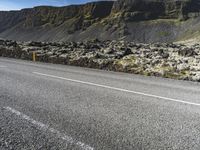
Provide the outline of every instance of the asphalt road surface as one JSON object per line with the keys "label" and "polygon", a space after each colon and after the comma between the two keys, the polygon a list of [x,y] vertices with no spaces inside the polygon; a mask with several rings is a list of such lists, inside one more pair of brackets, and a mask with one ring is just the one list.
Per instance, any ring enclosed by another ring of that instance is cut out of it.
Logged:
{"label": "asphalt road surface", "polygon": [[112,72],[85,68],[32,62],[12,59],[0,58],[0,150],[85,150],[167,150],[200,150],[200,83],[185,81],[178,81],[174,80]]}

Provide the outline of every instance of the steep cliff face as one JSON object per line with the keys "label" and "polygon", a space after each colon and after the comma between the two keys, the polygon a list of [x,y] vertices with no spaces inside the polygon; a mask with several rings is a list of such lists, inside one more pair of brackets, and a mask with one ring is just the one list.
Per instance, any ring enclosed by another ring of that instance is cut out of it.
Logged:
{"label": "steep cliff face", "polygon": [[0,11],[0,38],[25,41],[31,40],[38,41],[80,41],[98,38],[102,40],[116,39],[115,40],[122,39],[130,41],[143,42],[169,42],[177,40],[184,36],[190,37],[190,35],[196,35],[196,33],[200,28],[200,0],[120,0],[116,1],[106,1],[94,2],[81,5],[74,5],[62,7],[57,7],[41,6],[29,9],[24,9],[20,11]]}
{"label": "steep cliff face", "polygon": [[109,15],[113,4],[113,2],[97,2],[95,3],[90,3],[83,5],[74,5],[63,7],[54,7],[42,6],[33,8],[28,10],[29,12],[26,17],[26,18],[25,22],[26,26],[31,27],[40,26],[48,23],[56,26],[61,24],[68,20],[73,19],[77,19],[78,17],[81,21],[82,18],[81,24],[84,22],[82,21],[91,20],[95,21],[95,19],[101,19]]}
{"label": "steep cliff face", "polygon": [[122,14],[125,19],[129,19],[131,21],[136,21],[140,20],[153,19],[158,17],[159,16],[164,15],[165,9],[164,5],[162,1],[148,0],[120,0],[116,2],[115,3],[113,7],[112,13],[115,14],[117,13]]}
{"label": "steep cliff face", "polygon": [[97,22],[101,21],[105,17],[109,16],[114,2],[112,1],[101,1],[99,2],[94,2],[81,5],[73,5],[62,7],[57,7],[41,6],[29,9],[25,9],[18,11],[0,12],[0,37],[5,38],[17,40],[32,40],[49,41],[72,40],[73,36],[72,35],[76,32],[80,32],[84,31],[89,27]]}
{"label": "steep cliff face", "polygon": [[200,8],[200,1],[198,0],[117,0],[119,1],[115,2],[113,8],[112,13],[122,13],[124,17],[132,21],[152,19],[160,18],[169,19],[187,19],[192,17],[199,16]]}

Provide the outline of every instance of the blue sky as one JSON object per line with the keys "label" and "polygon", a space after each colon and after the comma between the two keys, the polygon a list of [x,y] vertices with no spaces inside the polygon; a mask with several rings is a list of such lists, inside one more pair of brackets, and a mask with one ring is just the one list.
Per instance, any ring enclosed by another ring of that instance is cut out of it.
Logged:
{"label": "blue sky", "polygon": [[36,6],[43,5],[60,6],[74,4],[85,3],[91,1],[96,1],[94,0],[0,0],[0,10],[18,10],[24,8],[30,8]]}

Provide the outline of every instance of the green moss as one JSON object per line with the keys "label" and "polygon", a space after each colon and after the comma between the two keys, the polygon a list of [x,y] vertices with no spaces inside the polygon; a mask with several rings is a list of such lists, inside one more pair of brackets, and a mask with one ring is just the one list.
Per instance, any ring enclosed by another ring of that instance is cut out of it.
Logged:
{"label": "green moss", "polygon": [[122,59],[118,62],[122,63],[126,63],[134,65],[133,64],[135,65],[136,58],[134,57],[136,56],[129,56],[129,57]]}
{"label": "green moss", "polygon": [[166,71],[163,76],[164,77],[166,78],[179,79],[182,75],[179,74],[174,72],[169,71],[169,72]]}
{"label": "green moss", "polygon": [[188,72],[188,70],[182,70],[178,72],[173,68],[167,65],[162,67],[159,69],[163,71],[163,72],[162,76],[166,78],[177,79],[181,79],[183,77],[187,76]]}
{"label": "green moss", "polygon": [[143,71],[141,74],[145,76],[151,76],[151,73],[146,71]]}
{"label": "green moss", "polygon": [[166,31],[160,31],[162,32],[158,32],[158,36],[163,37],[171,36],[170,35],[170,33]]}
{"label": "green moss", "polygon": [[149,25],[160,24],[162,23],[167,24],[178,26],[179,26],[185,22],[183,21],[178,20],[180,19],[156,19],[154,20],[142,21],[141,23]]}
{"label": "green moss", "polygon": [[92,17],[90,14],[86,14],[85,16],[84,14],[84,18],[89,20],[93,18]]}
{"label": "green moss", "polygon": [[116,61],[115,64],[122,69],[131,70],[135,68],[136,68],[140,67],[135,63],[136,58],[133,56],[129,56],[129,57],[122,59]]}

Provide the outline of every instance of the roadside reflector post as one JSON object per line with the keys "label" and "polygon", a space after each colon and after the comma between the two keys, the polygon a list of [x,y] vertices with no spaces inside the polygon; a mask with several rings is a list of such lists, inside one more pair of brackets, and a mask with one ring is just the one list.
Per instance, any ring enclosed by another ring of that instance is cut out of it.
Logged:
{"label": "roadside reflector post", "polygon": [[33,60],[35,63],[36,59],[36,52],[33,52]]}

